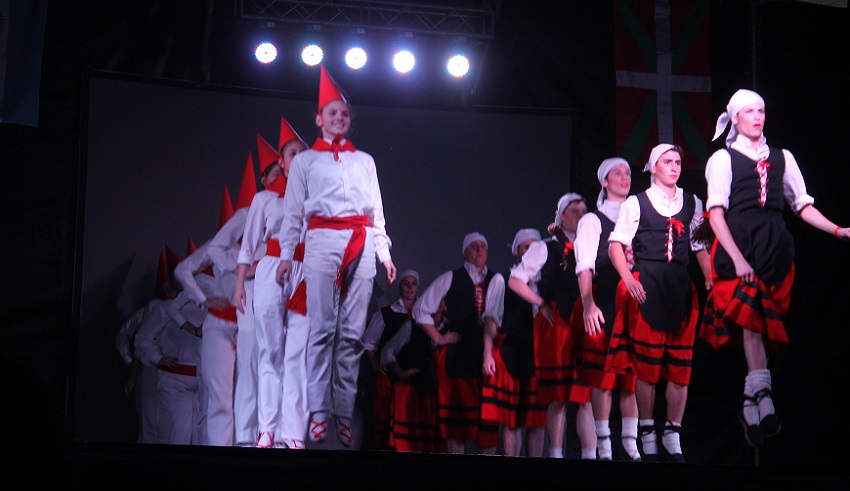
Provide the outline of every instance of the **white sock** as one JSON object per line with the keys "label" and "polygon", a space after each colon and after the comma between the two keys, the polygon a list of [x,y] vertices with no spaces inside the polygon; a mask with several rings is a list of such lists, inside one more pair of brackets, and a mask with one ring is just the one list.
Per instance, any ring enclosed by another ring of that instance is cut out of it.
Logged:
{"label": "white sock", "polygon": [[586,460],[596,460],[596,448],[582,448],[581,453],[581,459]]}
{"label": "white sock", "polygon": [[764,417],[771,414],[775,414],[775,408],[772,399],[769,394],[772,389],[772,383],[770,370],[765,369],[751,371],[748,375],[753,377],[753,393],[756,394],[765,389],[768,391],[768,395],[762,398],[758,403],[759,420],[764,419]]}
{"label": "white sock", "polygon": [[[656,435],[655,431],[640,435],[644,454],[658,454]],[[654,427],[654,419],[639,419],[639,426],[645,426]]]}
{"label": "white sock", "polygon": [[549,457],[552,458],[560,458],[560,459],[564,458],[563,452],[563,448],[551,447],[549,450]]}
{"label": "white sock", "polygon": [[759,408],[754,398],[756,391],[755,387],[757,377],[751,372],[747,374],[745,381],[745,386],[744,391],[745,399],[743,403],[743,407],[742,414],[746,423],[750,426],[756,425],[760,422],[759,413]]}
{"label": "white sock", "polygon": [[608,420],[596,420],[595,424],[597,440],[597,448],[598,458],[601,460],[611,460],[612,456],[611,433]]}
{"label": "white sock", "polygon": [[[662,442],[666,450],[671,454],[682,454],[679,432],[671,429],[665,429],[664,433],[662,437]],[[666,427],[671,425],[680,429],[682,424],[667,420]]]}
{"label": "white sock", "polygon": [[621,435],[623,447],[628,455],[634,460],[641,458],[637,447],[638,425],[638,418],[630,417],[622,417],[622,426]]}

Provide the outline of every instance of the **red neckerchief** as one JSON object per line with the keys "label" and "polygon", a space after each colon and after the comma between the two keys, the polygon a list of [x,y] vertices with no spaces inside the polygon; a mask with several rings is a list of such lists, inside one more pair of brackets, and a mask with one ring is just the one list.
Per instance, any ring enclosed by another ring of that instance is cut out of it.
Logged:
{"label": "red neckerchief", "polygon": [[570,252],[574,251],[574,243],[570,242],[567,242],[564,246],[563,252],[565,257],[569,255],[571,253]]}
{"label": "red neckerchief", "polygon": [[284,196],[287,184],[287,178],[282,174],[281,174],[265,187],[265,189],[276,193],[280,196]]}
{"label": "red neckerchief", "polygon": [[334,139],[331,144],[327,143],[323,138],[317,138],[312,147],[313,150],[322,151],[333,151],[335,161],[339,161],[339,151],[355,151],[356,149],[352,143],[347,139],[344,144],[339,143],[344,138],[340,135],[337,135]]}

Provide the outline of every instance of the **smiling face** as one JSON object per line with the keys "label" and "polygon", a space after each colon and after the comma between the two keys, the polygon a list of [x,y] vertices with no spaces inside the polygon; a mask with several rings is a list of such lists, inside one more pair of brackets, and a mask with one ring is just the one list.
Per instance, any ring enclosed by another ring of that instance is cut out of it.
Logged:
{"label": "smiling face", "polygon": [[757,102],[743,107],[737,114],[732,116],[731,121],[735,127],[739,134],[743,135],[751,141],[760,141],[763,133],[765,118],[765,108],[763,103]]}
{"label": "smiling face", "polygon": [[577,225],[582,216],[587,213],[587,207],[584,201],[574,201],[565,207],[560,216],[561,224],[563,230],[575,233],[577,229]]}
{"label": "smiling face", "polygon": [[625,164],[619,164],[612,168],[609,172],[602,184],[606,192],[607,199],[618,202],[624,201],[629,194],[631,182],[631,170],[629,166]]}
{"label": "smiling face", "polygon": [[344,136],[349,132],[351,120],[350,110],[345,102],[338,99],[327,103],[316,117],[316,125],[321,128],[323,137],[327,139],[334,139],[337,135]]}
{"label": "smiling face", "polygon": [[682,165],[680,153],[675,150],[669,150],[660,156],[654,167],[650,171],[655,177],[655,182],[658,186],[666,188],[671,188],[675,186],[681,174]]}

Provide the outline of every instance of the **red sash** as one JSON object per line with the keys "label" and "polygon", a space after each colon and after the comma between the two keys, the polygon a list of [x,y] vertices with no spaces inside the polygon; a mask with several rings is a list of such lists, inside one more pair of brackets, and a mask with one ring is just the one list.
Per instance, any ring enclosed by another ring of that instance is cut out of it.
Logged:
{"label": "red sash", "polygon": [[194,365],[179,364],[179,363],[171,367],[157,367],[161,370],[171,373],[188,376],[197,376],[197,367]]}
{"label": "red sash", "polygon": [[280,257],[281,251],[280,244],[277,239],[270,238],[267,242],[267,246],[266,253],[267,256]]}
{"label": "red sash", "polygon": [[226,321],[233,322],[237,322],[237,311],[235,306],[230,306],[224,309],[210,309],[209,313],[218,318]]}
{"label": "red sash", "polygon": [[348,267],[362,252],[367,234],[365,227],[372,226],[371,221],[365,215],[359,215],[347,217],[332,217],[330,218],[313,215],[308,224],[308,230],[322,228],[338,230],[343,230],[350,229],[354,231],[344,251],[341,265],[337,272],[336,285],[343,293],[348,289],[344,285],[344,277]]}

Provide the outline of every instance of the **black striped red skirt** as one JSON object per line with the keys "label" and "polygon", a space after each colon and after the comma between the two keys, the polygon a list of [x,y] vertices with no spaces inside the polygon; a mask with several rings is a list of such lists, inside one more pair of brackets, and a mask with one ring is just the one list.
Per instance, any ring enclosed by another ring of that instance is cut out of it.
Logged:
{"label": "black striped red skirt", "polygon": [[[578,368],[579,377],[583,383],[591,388],[596,388],[604,390],[619,390],[634,393],[636,378],[633,371],[627,371],[627,373],[620,373],[606,372],[605,368],[610,344],[610,337],[603,331],[596,335],[591,335],[584,333],[581,358]],[[578,299],[571,320],[572,325],[583,325],[583,305],[582,300]],[[613,319],[606,319],[607,322],[613,322]]]}
{"label": "black striped red skirt", "polygon": [[449,376],[446,372],[446,364],[447,346],[441,346],[436,351],[436,366],[438,386],[438,410],[437,419],[439,426],[440,434],[443,439],[476,441],[479,447],[496,447],[498,443],[498,424],[493,422],[484,422],[481,417],[481,378],[464,378]]}
{"label": "black striped red skirt", "polygon": [[[637,379],[650,383],[657,383],[662,376],[669,381],[682,385],[688,385],[691,377],[693,357],[693,348],[698,318],[698,299],[695,287],[691,283],[691,307],[677,332],[666,332],[655,329],[648,323],[640,312],[639,305],[626,290],[624,283],[620,282],[617,289],[615,320],[609,346],[609,355],[606,360],[605,371],[617,373],[627,373],[633,371]],[[633,272],[634,277],[639,280],[640,272]]]}
{"label": "black striped red skirt", "polygon": [[742,343],[742,329],[747,329],[762,334],[767,341],[769,351],[774,354],[780,353],[790,344],[784,324],[784,319],[790,304],[790,296],[795,274],[794,264],[780,284],[768,286],[758,279],[756,284],[744,284],[737,278],[715,278],[707,299],[701,327],[700,338],[707,342],[715,349]]}
{"label": "black striped red skirt", "polygon": [[440,436],[439,427],[437,423],[437,397],[416,385],[404,380],[398,380],[393,385],[393,402],[392,431],[390,437],[391,446],[397,451],[416,452],[441,453],[445,451],[445,445]]}
{"label": "black striped red skirt", "polygon": [[494,341],[493,356],[496,367],[496,375],[484,376],[482,394],[482,419],[486,421],[495,421],[506,425],[511,428],[542,427],[546,425],[548,404],[539,403],[536,377],[516,377],[508,371],[501,354],[501,348],[505,338],[505,334],[499,334]]}
{"label": "black striped red skirt", "polygon": [[538,402],[546,405],[556,402],[576,402],[581,403],[589,401],[590,389],[580,380],[575,361],[581,359],[583,328],[579,331],[560,315],[556,304],[552,302],[552,307],[555,313],[555,321],[553,326],[539,312],[534,321],[535,370],[538,392]]}

